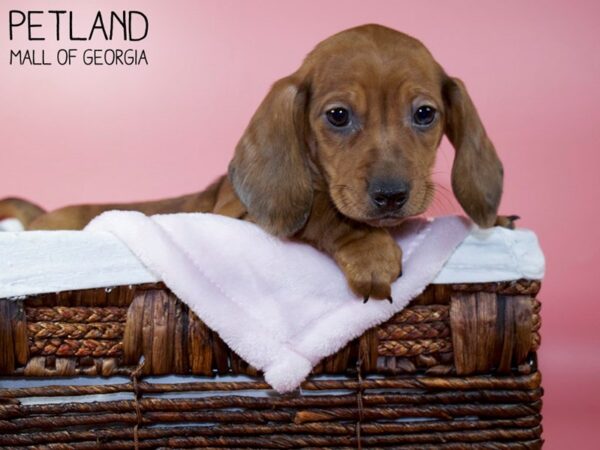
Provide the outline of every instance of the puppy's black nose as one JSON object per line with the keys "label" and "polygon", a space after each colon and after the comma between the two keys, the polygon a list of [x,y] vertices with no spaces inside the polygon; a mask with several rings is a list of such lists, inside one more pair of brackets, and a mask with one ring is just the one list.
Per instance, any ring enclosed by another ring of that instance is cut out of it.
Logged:
{"label": "puppy's black nose", "polygon": [[369,186],[369,193],[372,203],[379,209],[383,211],[390,212],[398,210],[406,203],[409,197],[410,189],[410,184],[402,180],[396,180],[394,181],[379,181],[374,183]]}

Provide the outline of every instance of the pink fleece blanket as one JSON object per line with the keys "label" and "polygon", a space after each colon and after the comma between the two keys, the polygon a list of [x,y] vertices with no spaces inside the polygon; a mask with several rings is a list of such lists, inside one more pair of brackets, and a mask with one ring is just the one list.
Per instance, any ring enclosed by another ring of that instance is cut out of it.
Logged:
{"label": "pink fleece blanket", "polygon": [[351,292],[341,271],[330,257],[305,244],[290,242],[271,236],[254,224],[211,214],[177,214],[148,217],[136,212],[110,211],[91,221],[86,230],[111,232],[124,242],[149,270],[155,274],[239,355],[254,367],[263,371],[266,381],[280,393],[296,389],[319,361],[335,352],[370,328],[385,321],[401,310],[433,280],[454,250],[467,235],[471,227],[469,222],[459,217],[446,217],[433,220],[413,219],[394,232],[403,250],[403,276],[394,283],[392,290],[394,303],[374,301],[365,304]]}

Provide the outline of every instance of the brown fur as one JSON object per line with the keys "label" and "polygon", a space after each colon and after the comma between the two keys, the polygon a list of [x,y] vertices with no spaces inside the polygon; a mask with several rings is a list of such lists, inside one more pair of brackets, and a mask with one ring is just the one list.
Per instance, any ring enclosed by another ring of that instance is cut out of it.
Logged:
{"label": "brown fur", "polygon": [[[457,150],[451,177],[453,191],[467,214],[479,225],[487,227],[494,225],[502,191],[502,166],[462,82],[448,76],[420,42],[402,33],[377,25],[367,25],[339,33],[318,44],[295,73],[275,83],[251,120],[238,145],[229,169],[229,178],[223,177],[201,193],[161,201],[130,204],[70,206],[35,218],[29,225],[29,229],[54,228],[80,229],[101,212],[110,209],[133,209],[149,214],[174,212],[207,211],[253,221],[274,234],[303,240],[332,255],[344,272],[353,291],[363,297],[390,298],[390,285],[401,273],[401,251],[386,228],[401,223],[405,218],[423,213],[431,202],[434,191],[430,177],[439,143],[445,133]],[[411,187],[408,199],[402,207],[384,216],[369,196],[369,186],[380,179],[405,181]],[[351,109],[354,121],[347,131],[334,130],[324,117],[327,110],[339,106]],[[413,110],[421,105],[430,105],[438,111],[435,121],[426,129],[417,129],[412,122]]]}
{"label": "brown fur", "polygon": [[15,218],[24,224],[29,224],[36,218],[46,213],[46,211],[37,205],[33,203],[23,199],[11,197],[12,198],[6,198],[0,201],[0,220],[7,218]]}

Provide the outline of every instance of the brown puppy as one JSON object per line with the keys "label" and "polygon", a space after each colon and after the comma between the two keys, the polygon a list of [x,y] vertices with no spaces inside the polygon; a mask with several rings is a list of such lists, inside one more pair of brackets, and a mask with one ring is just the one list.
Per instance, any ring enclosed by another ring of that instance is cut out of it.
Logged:
{"label": "brown puppy", "polygon": [[133,204],[72,206],[33,219],[27,228],[82,228],[96,215],[108,209],[135,209],[147,214],[194,211],[208,211],[253,221],[274,234],[303,240],[330,254],[343,270],[353,291],[366,299],[370,297],[390,299],[390,285],[401,273],[401,251],[386,228],[400,224],[405,218],[423,213],[432,200],[434,188],[430,178],[437,150],[443,135],[447,135],[456,151],[452,174],[453,191],[467,214],[483,228],[495,225],[502,191],[502,166],[462,82],[448,76],[420,41],[399,32],[377,25],[366,25],[336,34],[317,45],[295,73],[275,83],[251,120],[237,147],[229,169],[229,178],[223,177],[201,193],[164,201]]}

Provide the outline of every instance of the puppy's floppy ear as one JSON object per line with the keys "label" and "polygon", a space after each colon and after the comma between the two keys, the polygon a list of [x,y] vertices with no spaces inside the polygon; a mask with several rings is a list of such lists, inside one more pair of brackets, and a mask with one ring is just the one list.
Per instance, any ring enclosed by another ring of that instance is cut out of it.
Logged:
{"label": "puppy's floppy ear", "polygon": [[278,236],[290,236],[303,227],[308,218],[312,204],[313,194],[312,180],[308,166],[306,145],[304,136],[305,112],[309,88],[300,81],[299,75],[292,75],[275,83],[252,118],[236,149],[235,155],[229,166],[229,176],[237,194],[247,209],[251,218],[268,231]]}
{"label": "puppy's floppy ear", "polygon": [[503,179],[503,169],[493,145],[486,134],[484,127],[462,81],[455,78],[447,78],[444,84],[444,96],[446,104],[446,134],[455,149],[455,157],[452,170],[452,187],[455,195],[466,213],[481,227],[490,227],[494,225],[502,193]]}

